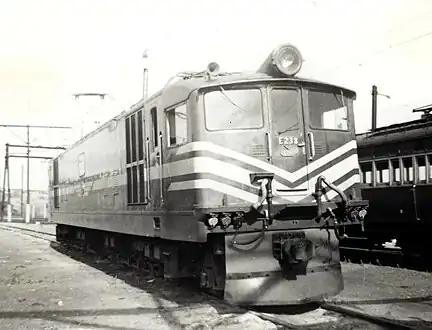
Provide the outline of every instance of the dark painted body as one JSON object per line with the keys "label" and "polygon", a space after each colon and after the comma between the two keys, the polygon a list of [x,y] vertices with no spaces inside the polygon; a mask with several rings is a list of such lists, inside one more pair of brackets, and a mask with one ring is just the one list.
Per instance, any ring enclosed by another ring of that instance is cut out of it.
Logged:
{"label": "dark painted body", "polygon": [[362,170],[362,194],[364,198],[370,201],[369,211],[365,221],[365,233],[376,242],[383,242],[395,238],[400,246],[406,249],[424,249],[432,231],[432,220],[430,215],[432,210],[431,198],[432,194],[432,172],[431,168],[432,152],[432,122],[430,117],[380,128],[373,132],[357,135],[360,166]]}

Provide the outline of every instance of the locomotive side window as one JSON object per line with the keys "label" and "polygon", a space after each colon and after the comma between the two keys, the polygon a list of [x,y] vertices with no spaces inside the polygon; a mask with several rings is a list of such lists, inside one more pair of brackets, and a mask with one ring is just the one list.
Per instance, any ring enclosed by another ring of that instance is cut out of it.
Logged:
{"label": "locomotive side window", "polygon": [[136,145],[136,116],[134,113],[131,117],[131,147],[132,145],[131,154],[131,162],[135,162],[137,160]]}
{"label": "locomotive side window", "polygon": [[310,122],[312,127],[314,128],[330,130],[348,130],[348,106],[349,102],[348,98],[344,97],[339,94],[328,92],[309,90],[308,93],[308,99]]}
{"label": "locomotive side window", "polygon": [[221,88],[222,89],[208,92],[204,96],[204,101],[206,128],[211,131],[237,129],[246,129],[261,128],[263,125],[262,97],[260,89],[239,89],[233,90],[225,89]]}
{"label": "locomotive side window", "polygon": [[157,147],[158,145],[158,133],[157,114],[157,108],[155,107],[150,110],[151,114],[151,122],[153,142],[154,147]]}
{"label": "locomotive side window", "polygon": [[186,104],[182,104],[172,109],[167,110],[166,113],[167,126],[169,139],[168,142],[168,146],[179,145],[184,144],[187,140],[187,119]]}
{"label": "locomotive side window", "polygon": [[299,98],[297,90],[289,89],[272,89],[271,94],[271,98],[272,118],[273,126],[278,134],[282,134],[288,131],[293,130],[297,130],[299,125],[299,117],[298,110],[300,105]]}
{"label": "locomotive side window", "polygon": [[143,126],[143,119],[142,112],[141,110],[137,112],[137,117],[138,137],[138,160],[143,160],[144,156],[144,145]]}
{"label": "locomotive side window", "polygon": [[126,142],[126,159],[127,163],[130,163],[131,161],[131,152],[130,147],[131,149],[130,142],[130,117],[127,117],[125,121]]}
{"label": "locomotive side window", "polygon": [[145,192],[144,185],[145,187],[144,172],[144,142],[145,136],[143,114],[141,109],[135,113],[131,115],[125,120],[126,130],[126,155],[127,195],[127,204],[129,205],[145,203]]}

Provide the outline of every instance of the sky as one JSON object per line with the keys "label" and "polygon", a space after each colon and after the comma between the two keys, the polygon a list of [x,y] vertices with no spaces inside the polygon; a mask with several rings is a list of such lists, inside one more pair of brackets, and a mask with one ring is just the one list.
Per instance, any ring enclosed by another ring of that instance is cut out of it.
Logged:
{"label": "sky", "polygon": [[[432,103],[429,89],[432,72],[432,1],[428,0],[350,0],[268,0],[264,2],[240,0],[192,0],[174,1],[124,0],[120,1],[11,0],[0,2],[0,124],[70,126],[74,129],[31,129],[31,144],[62,145],[80,137],[81,118],[85,118],[84,131],[92,130],[97,120],[102,123],[138,101],[142,95],[142,69],[145,64],[149,69],[149,94],[156,92],[177,72],[189,70],[203,70],[211,60],[218,62],[222,71],[255,71],[274,48],[281,43],[291,42],[299,48],[305,60],[299,75],[341,85],[356,91],[355,114],[357,133],[370,129],[371,117],[371,86],[377,84],[379,93],[391,96],[378,98],[378,125],[385,125],[417,118],[411,109]],[[47,164],[39,160],[31,160],[31,189],[47,189]],[[3,160],[5,143],[23,144],[26,130],[0,128],[0,155]],[[21,159],[11,159],[11,188],[21,188]],[[107,99],[89,98],[74,99],[73,93],[108,93]],[[33,155],[52,156],[54,151],[32,151]],[[141,56],[147,48],[149,56],[145,63]],[[0,178],[3,179],[3,164],[0,164]],[[13,149],[15,154],[25,150]]]}

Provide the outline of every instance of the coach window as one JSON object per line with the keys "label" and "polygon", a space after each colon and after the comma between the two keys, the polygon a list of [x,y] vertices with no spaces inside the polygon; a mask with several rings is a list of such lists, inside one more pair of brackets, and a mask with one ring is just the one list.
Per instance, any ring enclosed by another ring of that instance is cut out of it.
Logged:
{"label": "coach window", "polygon": [[392,175],[393,180],[391,181],[394,183],[401,183],[401,177],[400,164],[399,159],[391,159]]}
{"label": "coach window", "polygon": [[372,163],[368,163],[370,162],[366,163],[360,163],[361,170],[362,174],[362,183],[365,184],[372,184]]}
{"label": "coach window", "polygon": [[432,155],[427,155],[426,162],[426,176],[428,180],[429,183],[432,182]]}
{"label": "coach window", "polygon": [[424,155],[420,156],[417,156],[416,159],[416,170],[417,182],[420,183],[426,183],[426,156]]}
{"label": "coach window", "polygon": [[382,160],[384,161],[377,161],[376,164],[376,176],[377,184],[380,184],[389,183],[389,165],[387,160]]}
{"label": "coach window", "polygon": [[261,128],[263,124],[262,97],[260,89],[226,89],[221,87],[219,89],[208,92],[204,95],[204,103],[206,127],[209,131],[224,130]]}
{"label": "coach window", "polygon": [[414,178],[413,165],[412,157],[408,157],[410,158],[402,158],[403,166],[404,170],[403,171],[403,182],[406,183],[412,183],[414,182]]}
{"label": "coach window", "polygon": [[167,126],[169,139],[168,142],[168,146],[179,145],[183,144],[187,142],[187,119],[186,104],[182,104],[174,108],[167,110],[166,113]]}
{"label": "coach window", "polygon": [[331,130],[348,130],[348,108],[350,100],[346,97],[338,93],[326,92],[324,91],[308,90],[308,102],[310,122],[311,127],[320,129]]}

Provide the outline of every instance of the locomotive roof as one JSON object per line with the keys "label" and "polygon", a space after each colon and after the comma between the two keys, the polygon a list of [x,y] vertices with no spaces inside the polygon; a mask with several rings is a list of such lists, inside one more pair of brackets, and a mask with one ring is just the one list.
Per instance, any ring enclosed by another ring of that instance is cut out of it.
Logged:
{"label": "locomotive roof", "polygon": [[271,81],[276,81],[307,84],[314,85],[322,85],[335,88],[342,90],[347,94],[355,98],[356,94],[353,90],[316,80],[294,76],[295,77],[290,77],[276,78],[263,73],[252,72],[248,73],[243,72],[239,73],[221,73],[217,79],[206,81],[202,77],[187,79],[183,79],[171,84],[160,90],[145,101],[141,99],[128,110],[127,113],[135,111],[140,108],[146,103],[151,102],[163,93],[169,104],[165,106],[170,106],[187,99],[192,92],[198,89],[214,86],[231,84],[234,83],[247,83]]}
{"label": "locomotive roof", "polygon": [[154,101],[164,93],[164,108],[174,105],[187,99],[192,92],[198,89],[208,87],[222,85],[226,85],[234,83],[273,82],[278,81],[282,82],[299,83],[303,85],[315,85],[326,86],[330,88],[336,88],[341,90],[348,95],[355,98],[356,94],[353,90],[316,80],[299,77],[292,77],[276,78],[266,74],[254,72],[248,73],[221,73],[216,80],[207,81],[201,76],[188,79],[182,79],[166,86],[151,96],[145,101],[142,99],[133,105],[128,109],[123,111],[77,141],[56,157],[55,158],[59,157],[64,153],[73,148],[97,133],[107,127],[115,121],[125,117],[143,107],[146,103],[150,103]]}
{"label": "locomotive roof", "polygon": [[386,143],[395,143],[407,140],[424,138],[432,135],[432,117],[427,117],[406,122],[394,124],[377,128],[373,131],[362,133],[357,135],[357,142],[359,147],[366,147]]}

